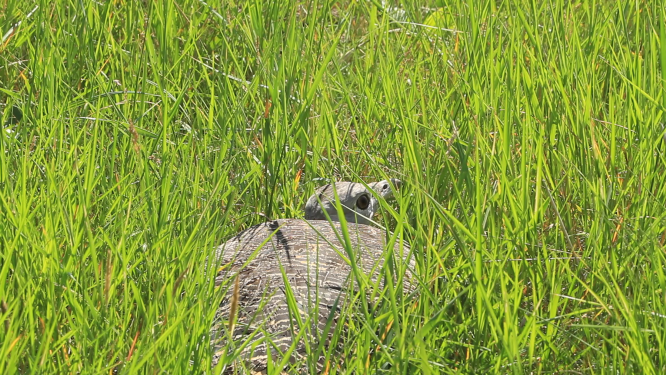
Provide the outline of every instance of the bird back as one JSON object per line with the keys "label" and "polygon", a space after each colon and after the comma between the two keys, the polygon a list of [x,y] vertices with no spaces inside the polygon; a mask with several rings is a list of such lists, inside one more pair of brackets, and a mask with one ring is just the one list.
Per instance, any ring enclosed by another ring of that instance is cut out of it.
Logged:
{"label": "bird back", "polygon": [[[321,220],[282,219],[268,222],[247,229],[217,248],[217,255],[221,262],[221,269],[216,278],[216,285],[223,285],[224,298],[217,312],[211,335],[212,344],[215,350],[214,364],[224,355],[230,353],[229,338],[238,344],[245,343],[240,356],[249,363],[253,372],[266,369],[268,346],[271,353],[286,352],[300,333],[302,338],[297,344],[292,356],[296,361],[307,353],[303,338],[315,344],[323,339],[328,343],[337,322],[339,308],[352,290],[357,290],[358,283],[352,274],[352,264],[357,264],[357,275],[382,289],[383,281],[379,276],[385,260],[385,231],[368,225],[347,223],[350,246],[346,248],[340,223]],[[394,261],[402,262],[410,249],[398,240],[393,247]],[[407,271],[407,285],[411,274]]]}

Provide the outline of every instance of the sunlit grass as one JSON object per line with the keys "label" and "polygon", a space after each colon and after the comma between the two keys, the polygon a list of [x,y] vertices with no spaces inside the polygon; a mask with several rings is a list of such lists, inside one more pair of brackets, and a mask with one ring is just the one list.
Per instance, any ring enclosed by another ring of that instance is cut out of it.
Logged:
{"label": "sunlit grass", "polygon": [[96,1],[0,1],[0,107],[3,127],[0,144],[0,373],[210,372],[211,352],[208,333],[221,295],[205,265],[212,249],[240,230],[272,218],[298,217],[309,194],[327,180],[375,181],[394,176],[404,182],[393,211],[384,210],[381,223],[409,239],[421,281],[418,296],[380,304],[370,310],[346,309],[345,330],[336,334],[346,342],[340,353],[326,353],[336,361],[330,373],[562,373],[666,373],[666,155],[666,92],[666,9],[657,1],[441,1],[407,4],[360,1],[342,2]]}

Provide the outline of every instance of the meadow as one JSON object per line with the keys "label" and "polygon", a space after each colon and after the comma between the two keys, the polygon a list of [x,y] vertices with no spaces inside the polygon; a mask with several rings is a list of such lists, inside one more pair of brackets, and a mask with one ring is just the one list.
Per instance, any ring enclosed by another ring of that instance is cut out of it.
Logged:
{"label": "meadow", "polygon": [[334,361],[327,373],[666,374],[666,9],[660,1],[438,0],[402,4],[377,0],[245,1],[194,0],[138,1],[0,0],[0,364],[0,373],[211,373],[210,327],[222,296],[211,278],[214,265],[206,261],[215,247],[242,229],[275,218],[302,217],[302,206],[315,188],[331,181],[376,181],[391,177],[404,181],[395,201],[384,204],[379,222],[411,243],[419,282],[418,293],[405,297],[394,288],[373,310],[345,310],[344,348],[326,353]]}

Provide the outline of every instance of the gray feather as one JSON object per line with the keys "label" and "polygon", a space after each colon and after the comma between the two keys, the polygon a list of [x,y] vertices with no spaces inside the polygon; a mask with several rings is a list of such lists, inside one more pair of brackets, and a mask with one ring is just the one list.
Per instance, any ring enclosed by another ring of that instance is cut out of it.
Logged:
{"label": "gray feather", "polygon": [[[371,226],[352,222],[347,224],[352,249],[345,249],[340,223],[321,220],[283,219],[268,222],[252,227],[240,233],[219,247],[215,254],[221,259],[222,269],[216,277],[216,285],[226,284],[225,296],[217,312],[211,333],[212,344],[216,353],[213,362],[217,363],[221,354],[229,350],[229,336],[238,344],[251,336],[250,343],[241,356],[255,372],[266,369],[267,347],[266,334],[274,345],[270,349],[271,353],[284,352],[289,348],[301,328],[308,330],[308,338],[315,346],[318,340],[328,340],[335,326],[340,306],[356,286],[352,281],[349,250],[359,268],[373,282],[383,288],[383,280],[378,280],[385,257],[385,231]],[[235,325],[228,322],[232,308],[233,282],[223,283],[227,280],[233,280],[238,274],[240,282]],[[341,199],[347,199],[355,186],[347,185],[353,183],[337,183],[336,188]],[[395,262],[404,260],[397,254],[408,254],[409,248],[400,241],[396,241],[394,246]],[[301,339],[296,347],[293,358],[298,359],[306,353],[304,343]],[[299,312],[289,310],[287,300],[291,294]],[[332,198],[323,187],[316,192],[328,200]],[[321,333],[332,318],[333,325],[326,336]],[[306,322],[309,316],[311,324],[306,327],[299,327],[296,321]],[[230,326],[235,327],[233,333],[227,332]],[[289,284],[284,283],[285,275]]]}

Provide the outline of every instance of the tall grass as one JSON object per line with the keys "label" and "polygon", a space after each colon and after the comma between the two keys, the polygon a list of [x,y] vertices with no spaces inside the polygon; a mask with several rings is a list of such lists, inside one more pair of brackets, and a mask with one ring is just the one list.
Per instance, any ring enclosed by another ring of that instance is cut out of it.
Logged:
{"label": "tall grass", "polygon": [[394,210],[385,210],[382,222],[406,235],[414,251],[420,283],[418,296],[371,312],[349,312],[345,347],[331,373],[652,373],[666,373],[666,119],[666,8],[657,1],[437,1],[402,4],[371,1],[87,1],[1,0],[0,5],[0,106],[3,128],[0,147],[0,373],[201,373],[210,370],[209,328],[221,296],[204,265],[213,248],[238,231],[271,218],[296,217],[313,189],[329,180],[372,181],[394,176],[404,181]]}

